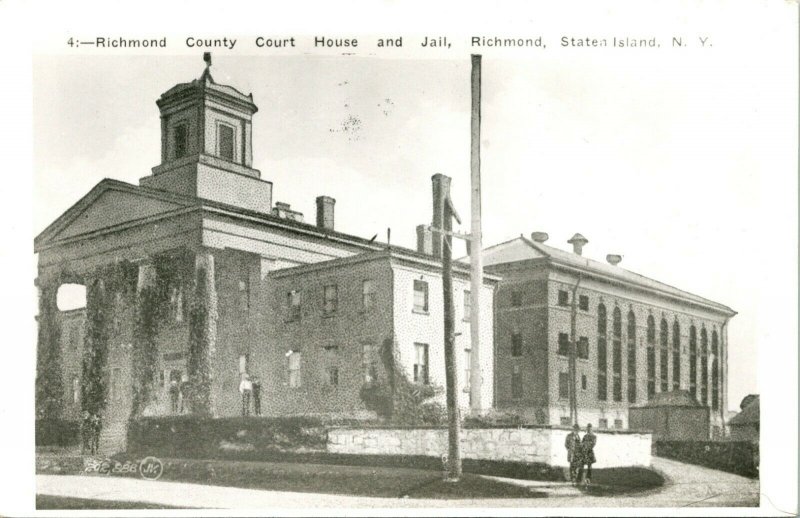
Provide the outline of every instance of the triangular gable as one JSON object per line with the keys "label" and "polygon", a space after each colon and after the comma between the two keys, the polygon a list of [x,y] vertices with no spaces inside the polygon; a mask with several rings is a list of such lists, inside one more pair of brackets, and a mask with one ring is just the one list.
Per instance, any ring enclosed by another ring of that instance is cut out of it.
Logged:
{"label": "triangular gable", "polygon": [[131,222],[156,216],[186,207],[187,203],[168,193],[154,193],[152,189],[146,189],[121,182],[103,180],[85,196],[63,214],[37,237],[35,241],[36,248],[45,244],[70,238]]}

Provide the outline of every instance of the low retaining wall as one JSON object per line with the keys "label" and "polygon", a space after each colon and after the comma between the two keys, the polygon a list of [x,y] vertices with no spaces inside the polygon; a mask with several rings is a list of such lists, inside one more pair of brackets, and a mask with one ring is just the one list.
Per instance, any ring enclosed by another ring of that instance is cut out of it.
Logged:
{"label": "low retaining wall", "polygon": [[[568,467],[567,454],[564,444],[570,430],[548,427],[522,427],[518,428],[467,428],[461,430],[461,453],[463,458],[541,463],[558,467]],[[328,431],[327,451],[331,453],[369,455],[417,455],[439,457],[448,452],[447,429],[443,428],[335,428]],[[595,451],[597,462],[594,467],[603,468],[650,465],[652,439],[650,433],[621,431],[607,432],[598,430]]]}

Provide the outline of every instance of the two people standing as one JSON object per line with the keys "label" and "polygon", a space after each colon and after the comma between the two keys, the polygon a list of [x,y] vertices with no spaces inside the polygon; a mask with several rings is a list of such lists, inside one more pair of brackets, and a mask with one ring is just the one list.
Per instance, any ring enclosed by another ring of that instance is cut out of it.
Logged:
{"label": "two people standing", "polygon": [[[587,423],[586,432],[583,438],[580,437],[580,428],[578,424],[575,424],[571,433],[567,435],[565,442],[565,447],[568,453],[568,460],[570,468],[570,480],[574,485],[582,481],[586,484],[590,484],[592,475],[592,466],[596,461],[594,450],[597,440],[595,435],[592,431],[592,425]],[[584,471],[585,466],[588,468]]]}
{"label": "two people standing", "polygon": [[255,376],[250,377],[247,373],[243,373],[242,378],[240,382],[239,389],[242,399],[242,416],[250,416],[250,403],[252,398],[254,415],[261,415],[261,384],[259,378]]}
{"label": "two people standing", "polygon": [[93,455],[97,453],[99,449],[100,438],[102,427],[102,422],[101,417],[97,414],[93,414],[86,410],[84,410],[82,414],[81,427],[81,432],[83,448],[83,453],[87,452]]}

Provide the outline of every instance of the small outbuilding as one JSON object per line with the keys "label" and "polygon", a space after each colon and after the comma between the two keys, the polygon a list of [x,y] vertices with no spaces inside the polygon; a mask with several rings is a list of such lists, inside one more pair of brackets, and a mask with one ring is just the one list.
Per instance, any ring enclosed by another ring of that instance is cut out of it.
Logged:
{"label": "small outbuilding", "polygon": [[657,393],[644,405],[629,408],[629,427],[632,429],[653,431],[653,442],[659,440],[708,440],[710,428],[710,408],[702,405],[686,390],[673,391]]}

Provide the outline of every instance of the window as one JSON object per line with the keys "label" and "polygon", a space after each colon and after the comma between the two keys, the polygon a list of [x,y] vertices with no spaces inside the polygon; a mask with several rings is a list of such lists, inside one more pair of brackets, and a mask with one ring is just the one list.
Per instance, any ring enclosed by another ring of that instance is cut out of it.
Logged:
{"label": "window", "polygon": [[226,160],[234,161],[235,155],[235,141],[234,134],[235,136],[234,128],[224,124],[218,124],[218,147],[219,149],[218,156]]}
{"label": "window", "polygon": [[177,125],[173,129],[173,134],[175,155],[174,158],[182,158],[188,154],[188,126],[186,123]]}
{"label": "window", "polygon": [[464,349],[464,358],[463,362],[464,370],[464,380],[465,391],[469,391],[471,384],[471,349]]}
{"label": "window", "polygon": [[668,326],[666,320],[662,318],[660,325],[660,388],[663,393],[669,390],[668,377],[668,364],[669,360],[668,341]]}
{"label": "window", "polygon": [[512,369],[511,384],[511,395],[512,399],[521,399],[523,396],[523,384],[521,368],[519,365],[513,365]]}
{"label": "window", "polygon": [[713,411],[719,410],[719,363],[718,359],[719,355],[718,334],[715,329],[712,333],[712,346],[711,351],[713,356],[712,361],[712,368],[711,405]]}
{"label": "window", "polygon": [[622,331],[621,312],[619,307],[615,307],[613,313],[612,336],[612,356],[613,378],[613,400],[618,402],[622,401],[622,394],[621,377],[622,371],[621,367],[622,363]]}
{"label": "window", "polygon": [[239,280],[238,283],[240,307],[243,312],[249,311],[250,305],[250,285],[249,278],[245,277],[245,278]]}
{"label": "window", "polygon": [[655,349],[656,339],[655,322],[653,316],[649,314],[647,321],[647,391],[648,399],[654,395],[656,391],[656,356]]}
{"label": "window", "polygon": [[577,344],[577,352],[578,358],[583,359],[589,359],[589,342],[587,337],[579,337]]}
{"label": "window", "polygon": [[515,357],[522,356],[523,346],[522,336],[520,332],[517,331],[512,333],[511,340],[511,355]]}
{"label": "window", "polygon": [[559,333],[558,338],[558,355],[568,356],[569,354],[570,344],[569,335],[566,333]]}
{"label": "window", "polygon": [[297,388],[302,386],[301,370],[302,358],[302,352],[290,351],[288,358],[288,362],[289,386],[292,388]]}
{"label": "window", "polygon": [[367,310],[372,309],[375,305],[375,299],[376,295],[375,292],[374,284],[372,280],[364,280],[362,283],[362,309],[366,311]]}
{"label": "window", "polygon": [[635,314],[630,309],[627,318],[627,374],[628,378],[627,389],[628,403],[635,403],[637,394],[637,361],[636,338],[636,321]]}
{"label": "window", "polygon": [[615,419],[614,422],[614,428],[617,429],[622,429],[623,427],[623,420],[621,419]]}
{"label": "window", "polygon": [[339,376],[339,371],[338,367],[328,367],[326,370],[327,377],[327,381],[328,385],[333,386],[338,386]]}
{"label": "window", "polygon": [[248,356],[247,354],[243,354],[239,356],[239,374],[243,374],[248,372]]}
{"label": "window", "polygon": [[560,419],[560,424],[563,426],[569,426],[571,423],[570,417],[566,416],[561,416]]}
{"label": "window", "polygon": [[463,300],[463,320],[468,321],[471,315],[471,292],[468,290],[464,290],[463,295],[464,299]]}
{"label": "window", "polygon": [[569,398],[569,387],[570,381],[568,372],[560,372],[559,375],[559,399],[565,399]]}
{"label": "window", "polygon": [[697,398],[697,335],[696,328],[693,324],[690,328],[689,339],[689,390],[690,394],[693,398]]}
{"label": "window", "polygon": [[608,422],[607,418],[600,418],[599,421],[599,428],[603,429],[607,429],[608,427]]}
{"label": "window", "polygon": [[338,304],[338,289],[337,285],[324,285],[324,291],[323,314],[326,315],[330,315],[334,314],[337,310]]}
{"label": "window", "polygon": [[599,400],[603,401],[607,400],[607,339],[606,335],[607,329],[607,315],[605,306],[601,303],[598,307],[598,322],[597,355],[598,379],[597,396]]}
{"label": "window", "polygon": [[582,390],[586,390],[587,388],[587,379],[586,375],[581,375],[581,384]]}
{"label": "window", "polygon": [[80,397],[80,381],[78,377],[74,377],[72,381],[72,400],[73,404],[78,404]]}
{"label": "window", "polygon": [[680,340],[680,327],[678,322],[676,319],[673,324],[672,360],[673,367],[672,374],[672,390],[680,390],[680,378],[681,372],[680,365],[681,361],[680,356],[680,349],[681,345]]}
{"label": "window", "polygon": [[563,290],[559,290],[558,293],[558,305],[561,306],[568,306],[569,302],[569,294],[568,292]]}
{"label": "window", "polygon": [[423,313],[428,313],[429,310],[428,283],[421,280],[414,280],[413,286],[414,292],[414,304],[413,308],[414,312]]}
{"label": "window", "polygon": [[708,336],[705,327],[702,327],[700,332],[701,352],[701,362],[700,369],[701,373],[700,378],[700,403],[706,407],[708,404]]}
{"label": "window", "polygon": [[589,309],[589,297],[586,295],[580,295],[579,298],[579,309],[583,311],[588,311]]}
{"label": "window", "polygon": [[287,293],[287,306],[288,310],[287,319],[289,321],[296,321],[300,319],[301,315],[301,291],[293,290]]}
{"label": "window", "polygon": [[364,344],[362,352],[362,364],[364,375],[364,381],[368,383],[377,381],[378,377],[378,349],[376,345],[372,344]]}
{"label": "window", "polygon": [[413,368],[413,380],[417,383],[429,384],[429,345],[427,344],[415,343],[415,362]]}
{"label": "window", "polygon": [[183,291],[181,286],[173,286],[170,291],[169,309],[171,317],[174,322],[179,323],[184,320],[183,303]]}

